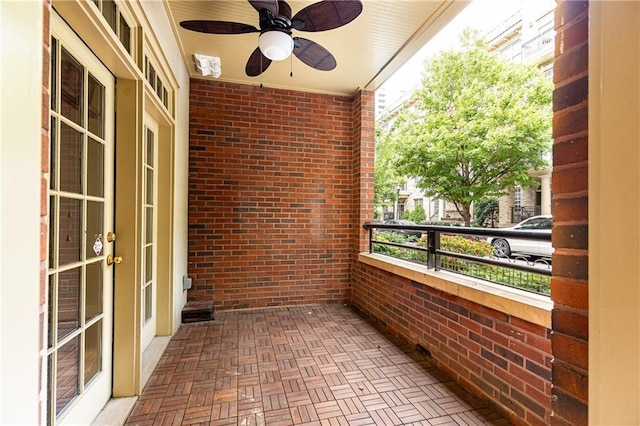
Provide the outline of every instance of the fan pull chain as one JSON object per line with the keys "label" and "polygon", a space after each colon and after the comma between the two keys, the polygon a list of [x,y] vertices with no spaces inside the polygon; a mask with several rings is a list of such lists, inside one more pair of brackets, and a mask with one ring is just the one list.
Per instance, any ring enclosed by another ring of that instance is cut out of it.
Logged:
{"label": "fan pull chain", "polygon": [[263,57],[264,56],[260,55],[260,87],[262,90],[263,86],[263,75],[262,77],[263,71]]}
{"label": "fan pull chain", "polygon": [[292,67],[293,61],[293,55],[290,55],[290,76],[292,79],[293,75]]}

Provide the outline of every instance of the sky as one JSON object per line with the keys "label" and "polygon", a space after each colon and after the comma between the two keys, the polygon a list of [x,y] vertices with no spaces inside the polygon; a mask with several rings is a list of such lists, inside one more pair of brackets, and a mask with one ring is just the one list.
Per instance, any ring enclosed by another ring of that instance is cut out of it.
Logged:
{"label": "sky", "polygon": [[391,105],[405,94],[411,92],[420,82],[424,59],[441,51],[450,49],[458,45],[459,35],[467,27],[478,29],[482,32],[490,30],[511,16],[521,5],[522,0],[472,0],[468,6],[442,30],[379,88],[386,91],[387,105]]}

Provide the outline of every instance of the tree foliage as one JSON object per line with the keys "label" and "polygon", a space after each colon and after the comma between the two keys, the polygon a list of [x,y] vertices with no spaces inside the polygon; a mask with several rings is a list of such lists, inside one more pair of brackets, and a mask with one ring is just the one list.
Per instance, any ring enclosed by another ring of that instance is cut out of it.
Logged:
{"label": "tree foliage", "polygon": [[383,131],[378,127],[376,127],[375,138],[374,194],[374,208],[379,209],[385,206],[390,206],[394,205],[397,195],[396,186],[400,181],[396,166],[398,161],[399,153],[394,144],[394,140],[390,138],[388,133]]}
{"label": "tree foliage", "polygon": [[477,225],[481,226],[485,226],[487,221],[492,219],[498,212],[499,206],[499,201],[495,198],[483,198],[474,204],[474,214]]}
{"label": "tree foliage", "polygon": [[536,66],[504,61],[486,49],[486,45],[468,31],[462,36],[462,49],[446,51],[426,61],[421,86],[414,94],[414,103],[404,108],[391,130],[390,138],[399,150],[398,168],[403,175],[419,178],[419,187],[429,196],[442,198],[451,201],[469,226],[471,205],[483,198],[500,196],[516,184],[527,186],[535,181],[528,173],[532,169],[538,169],[548,165],[543,156],[551,150],[551,84]]}
{"label": "tree foliage", "polygon": [[422,204],[418,204],[411,210],[405,210],[403,214],[403,219],[409,220],[417,224],[418,224],[426,220],[426,213]]}

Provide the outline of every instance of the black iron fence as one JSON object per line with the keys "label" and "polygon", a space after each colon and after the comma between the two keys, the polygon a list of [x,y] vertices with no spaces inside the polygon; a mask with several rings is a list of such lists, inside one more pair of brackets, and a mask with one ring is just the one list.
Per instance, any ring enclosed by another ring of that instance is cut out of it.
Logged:
{"label": "black iron fence", "polygon": [[382,254],[425,265],[429,269],[444,270],[544,295],[550,295],[550,279],[552,271],[552,266],[550,257],[525,255],[499,256],[488,242],[488,237],[494,237],[551,242],[551,233],[544,234],[533,231],[518,231],[487,228],[479,228],[451,226],[415,225],[395,225],[366,222],[363,227],[369,231],[369,252]]}
{"label": "black iron fence", "polygon": [[511,214],[512,218],[511,219],[512,223],[518,223],[522,221],[531,217],[536,216],[541,214],[541,206],[529,206],[511,207]]}

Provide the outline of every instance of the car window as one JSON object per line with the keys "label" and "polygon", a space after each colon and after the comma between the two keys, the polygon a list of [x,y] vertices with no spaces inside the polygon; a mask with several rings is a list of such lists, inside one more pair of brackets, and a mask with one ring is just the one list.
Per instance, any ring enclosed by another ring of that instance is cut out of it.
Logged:
{"label": "car window", "polygon": [[525,221],[518,226],[519,229],[537,230],[538,229],[552,229],[552,218],[539,217],[541,218],[532,218]]}
{"label": "car window", "polygon": [[538,224],[539,220],[535,219],[529,219],[521,224],[519,227],[521,229],[536,229],[539,227]]}

